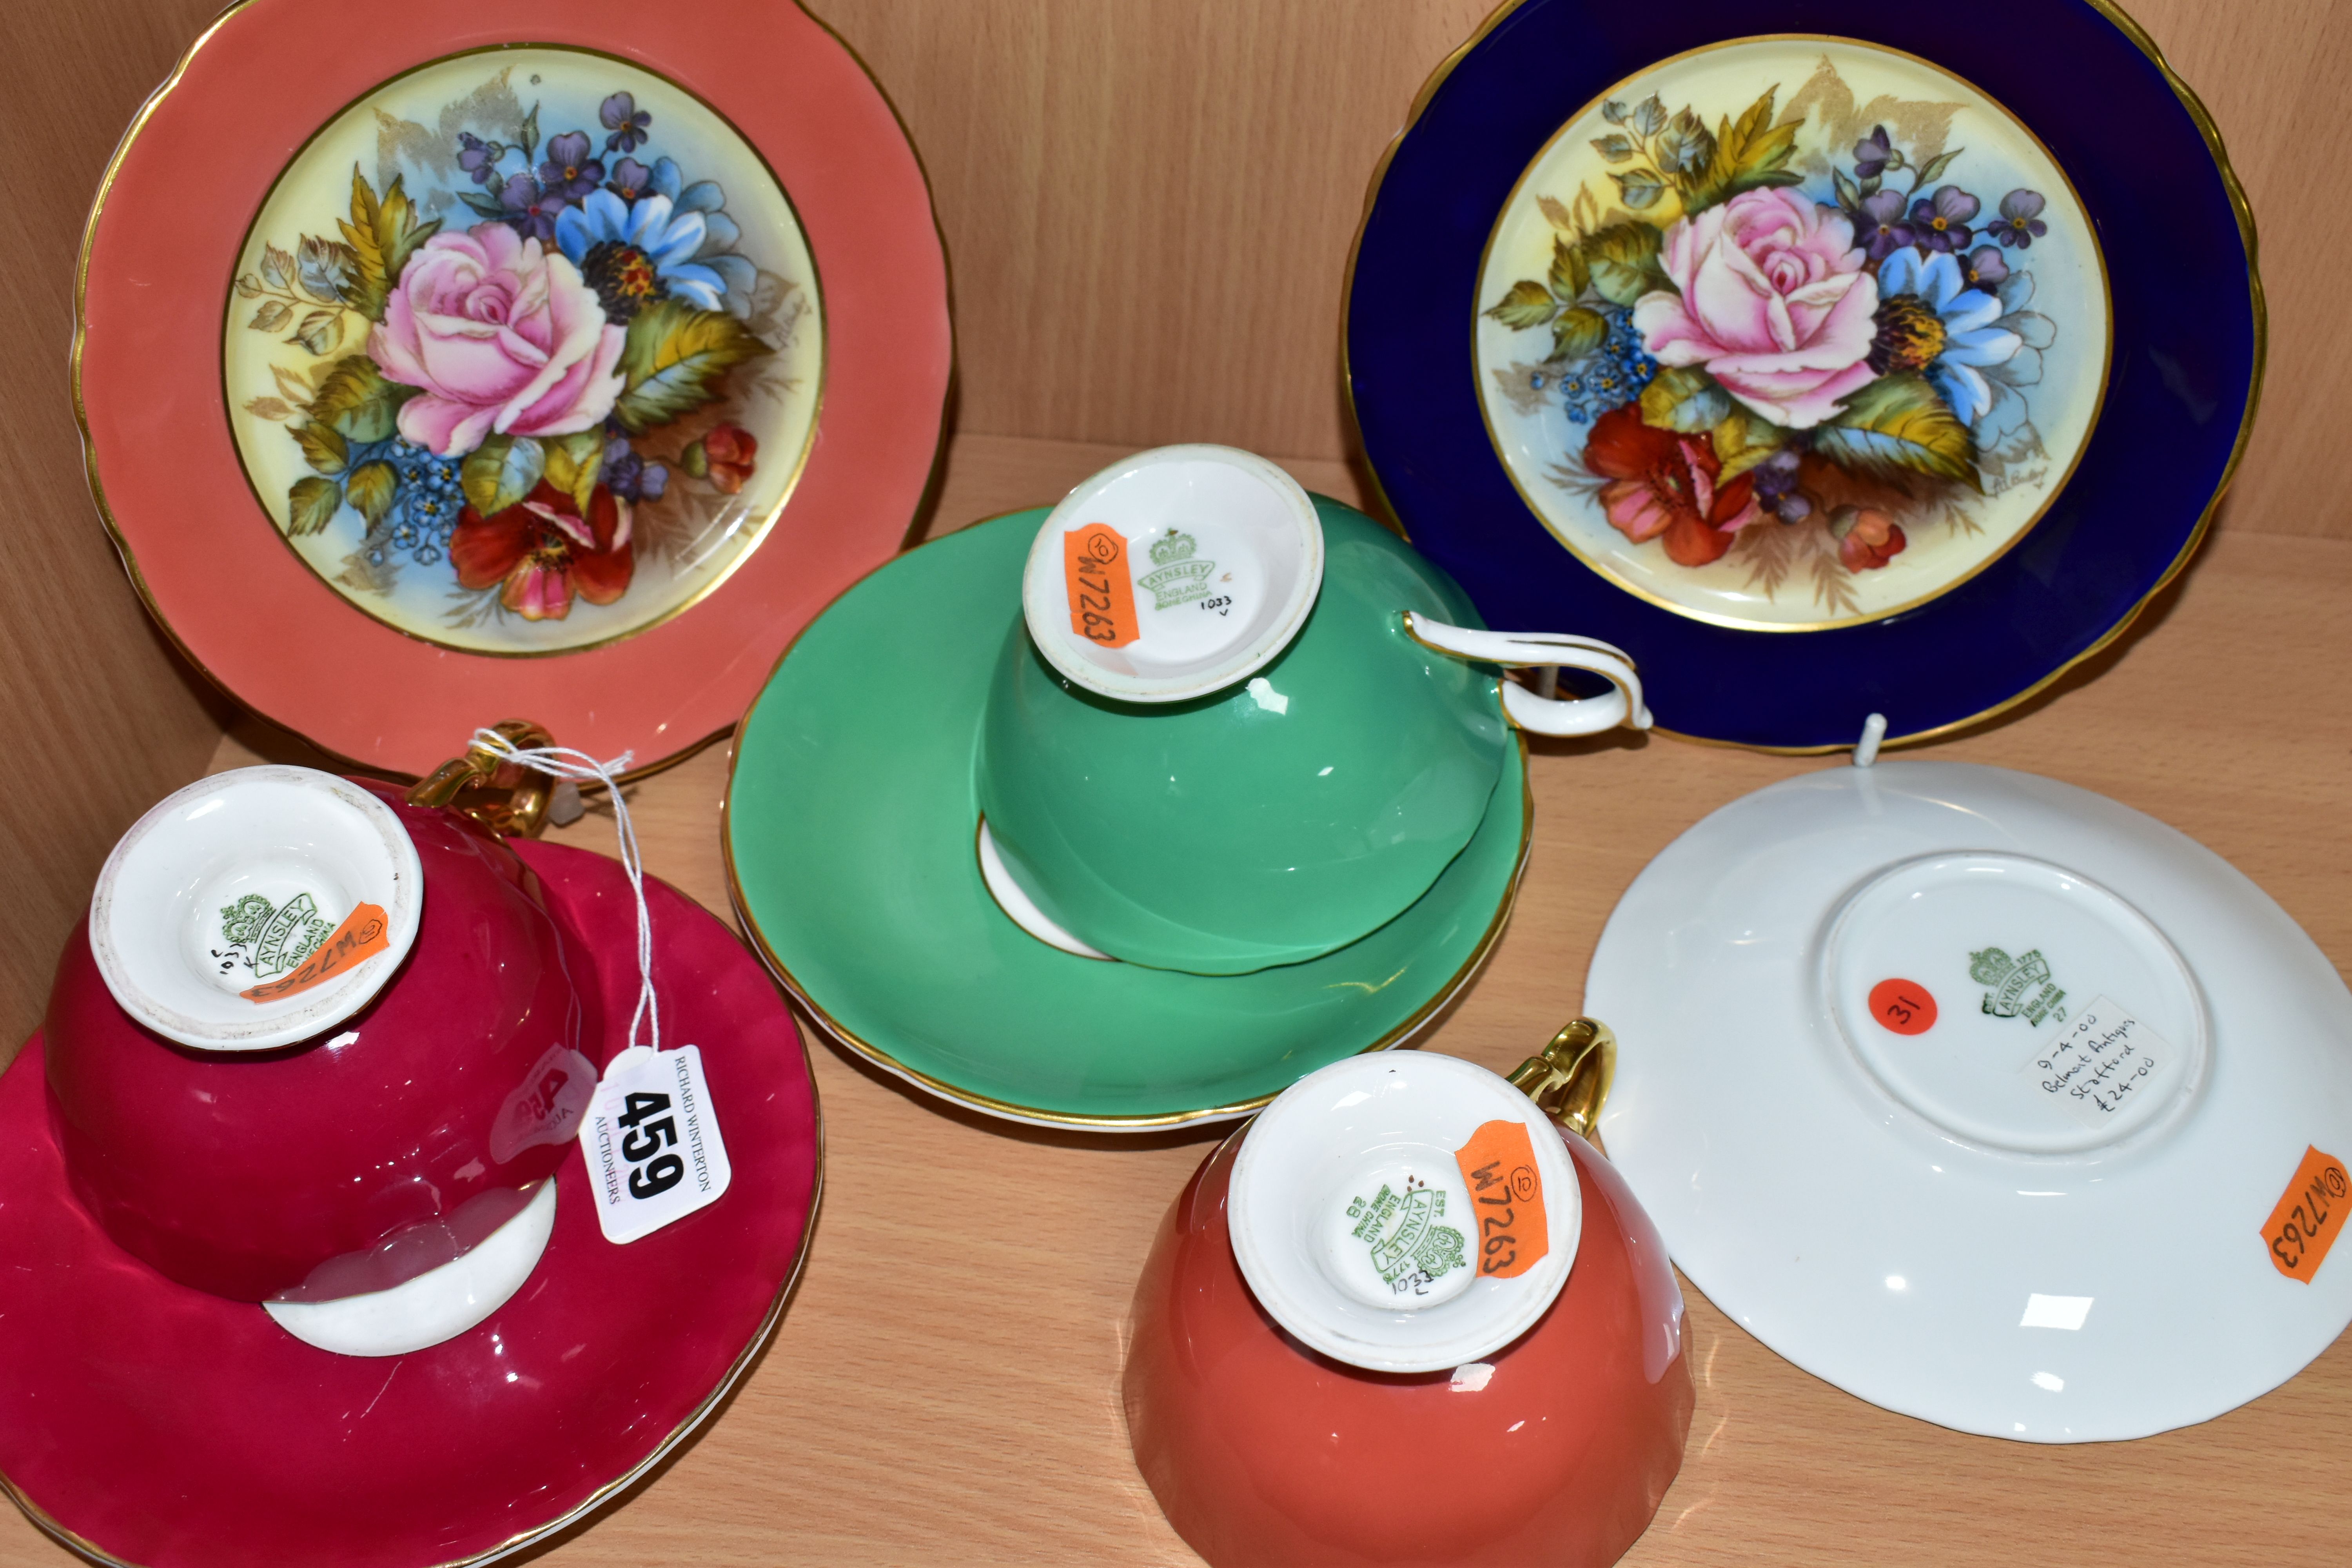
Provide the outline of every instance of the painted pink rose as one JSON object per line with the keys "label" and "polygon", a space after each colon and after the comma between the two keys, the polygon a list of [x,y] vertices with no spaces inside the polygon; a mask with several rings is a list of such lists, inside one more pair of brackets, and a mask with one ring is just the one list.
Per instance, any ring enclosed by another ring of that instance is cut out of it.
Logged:
{"label": "painted pink rose", "polygon": [[403,405],[396,418],[403,437],[445,458],[469,454],[491,435],[558,436],[589,429],[606,418],[623,386],[617,366],[625,334],[605,319],[597,295],[562,254],[501,224],[484,224],[467,232],[436,234],[411,258],[388,300],[384,319],[370,334],[368,352],[386,379],[424,389]]}
{"label": "painted pink rose", "polygon": [[1665,366],[1701,366],[1741,403],[1784,427],[1809,428],[1843,412],[1842,399],[1874,378],[1865,360],[1872,345],[1879,294],[1846,216],[1790,189],[1752,190],[1674,224],[1664,236],[1660,261],[1680,294],[1657,289],[1638,299],[1633,316],[1648,353]]}

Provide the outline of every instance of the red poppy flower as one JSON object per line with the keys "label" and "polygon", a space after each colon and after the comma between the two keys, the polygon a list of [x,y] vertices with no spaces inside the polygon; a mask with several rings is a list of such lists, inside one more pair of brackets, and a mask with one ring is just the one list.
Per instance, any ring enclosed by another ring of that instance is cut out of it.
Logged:
{"label": "red poppy flower", "polygon": [[706,479],[717,489],[729,494],[739,493],[754,470],[758,442],[750,433],[730,424],[715,426],[700,440],[691,445],[683,455],[683,466],[690,475]]}
{"label": "red poppy flower", "polygon": [[501,584],[500,604],[530,620],[567,617],[575,594],[595,605],[612,604],[628,589],[633,574],[630,507],[601,484],[593,489],[587,515],[583,520],[572,497],[542,479],[523,501],[485,518],[468,503],[450,538],[450,555],[461,586],[473,591]]}
{"label": "red poppy flower", "polygon": [[1882,568],[1906,547],[1907,541],[1901,527],[1882,512],[1870,509],[1842,509],[1832,519],[1832,531],[1838,540],[1841,560],[1849,570],[1856,572]]}
{"label": "red poppy flower", "polygon": [[1758,518],[1751,475],[1745,474],[1717,489],[1720,463],[1706,435],[1684,435],[1650,426],[1642,420],[1637,405],[1626,404],[1601,416],[1594,422],[1583,457],[1590,471],[1612,482],[1601,488],[1601,500],[1610,523],[1637,543],[1660,537],[1669,559],[1683,566],[1701,566],[1718,559],[1729,549],[1735,531]]}

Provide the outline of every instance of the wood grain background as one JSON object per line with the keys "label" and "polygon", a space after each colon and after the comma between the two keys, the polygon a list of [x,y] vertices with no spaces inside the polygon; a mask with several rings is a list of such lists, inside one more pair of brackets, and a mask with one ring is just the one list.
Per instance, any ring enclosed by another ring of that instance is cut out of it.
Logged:
{"label": "wood grain background", "polygon": [[[1477,25],[1485,0],[813,0],[881,79],[926,156],[956,287],[961,401],[934,530],[1045,499],[1127,448],[1182,438],[1230,441],[1280,458],[1315,489],[1356,496],[1337,376],[1341,273],[1370,171],[1428,70]],[[1200,1134],[1125,1143],[1009,1131],[942,1110],[812,1042],[831,1142],[827,1201],[809,1269],[778,1338],[713,1426],[629,1499],[545,1553],[564,1564],[1192,1562],[1133,1472],[1115,1401],[1124,1310],[1154,1224],[1207,1145]],[[2096,788],[2178,825],[2255,877],[2342,964],[2352,956],[2347,664],[2352,662],[2352,521],[2329,461],[2352,402],[2335,279],[2347,233],[2352,8],[2337,0],[2145,0],[2133,9],[2213,109],[2262,220],[2273,325],[2270,395],[2222,531],[2128,638],[2002,722],[1928,752],[2028,768]],[[213,11],[215,0],[1,0],[0,103],[8,105],[12,248],[0,284],[0,725],[21,765],[0,819],[0,1056],[35,1022],[54,957],[112,839],[154,798],[207,769],[305,753],[218,700],[149,626],[90,509],[65,389],[73,262],[82,215],[119,131]],[[1634,1563],[2326,1563],[2352,1559],[2332,1498],[2352,1409],[2352,1348],[2342,1342],[2284,1388],[2210,1425],[2128,1447],[2049,1450],[1963,1437],[1864,1405],[1783,1363],[1693,1293],[1690,1340],[1702,1388],[1689,1458]],[[1584,967],[1609,907],[1647,858],[1706,810],[1814,763],[1622,738],[1539,748],[1534,858],[1518,913],[1488,973],[1432,1047],[1507,1068],[1579,1006]],[[723,910],[715,829],[727,759],[718,747],[635,791],[651,868]],[[14,1511],[0,1511],[0,1568],[66,1561]],[[970,1192],[1016,1197],[1031,1220],[1017,1237],[967,1224]],[[610,820],[592,814],[572,839],[607,847]]]}

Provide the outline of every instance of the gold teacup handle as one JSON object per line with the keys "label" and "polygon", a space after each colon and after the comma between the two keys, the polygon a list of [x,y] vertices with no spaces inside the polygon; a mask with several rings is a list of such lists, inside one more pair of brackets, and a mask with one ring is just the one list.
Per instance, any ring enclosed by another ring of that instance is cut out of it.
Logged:
{"label": "gold teacup handle", "polygon": [[1605,1024],[1580,1016],[1566,1025],[1538,1056],[1529,1058],[1509,1075],[1508,1081],[1534,1100],[1541,1110],[1605,1154],[1597,1123],[1613,1082],[1617,1048],[1614,1035]]}
{"label": "gold teacup handle", "polygon": [[[460,757],[444,763],[412,788],[406,798],[411,805],[454,808],[500,837],[539,837],[546,825],[548,810],[558,781],[543,772],[505,760],[476,745]],[[543,726],[522,720],[507,720],[491,727],[519,750],[554,745],[553,738]]]}

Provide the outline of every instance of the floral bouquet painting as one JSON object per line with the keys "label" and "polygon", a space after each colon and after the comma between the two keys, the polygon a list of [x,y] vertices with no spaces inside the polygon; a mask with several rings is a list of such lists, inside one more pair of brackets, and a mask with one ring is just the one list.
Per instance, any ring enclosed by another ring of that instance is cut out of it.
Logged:
{"label": "floral bouquet painting", "polygon": [[482,651],[530,653],[584,647],[643,628],[691,604],[754,546],[787,496],[813,428],[823,350],[812,263],[786,197],[752,149],[692,97],[624,62],[556,49],[460,57],[396,80],[345,113],[295,158],[257,220],[230,305],[224,362],[247,476],[289,542],[333,589],[412,636]]}
{"label": "floral bouquet painting", "polygon": [[2031,134],[1975,89],[1923,62],[1857,44],[1746,40],[1659,67],[1600,103],[1539,155],[1498,225],[1482,287],[1478,354],[1489,425],[1520,489],[1563,542],[1610,577],[1669,607],[1730,624],[1790,629],[1875,619],[1962,583],[2024,533],[2054,495],[2093,421],[2106,367],[2106,304],[2095,240],[2060,173]]}

